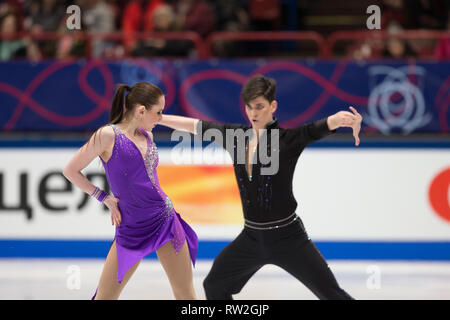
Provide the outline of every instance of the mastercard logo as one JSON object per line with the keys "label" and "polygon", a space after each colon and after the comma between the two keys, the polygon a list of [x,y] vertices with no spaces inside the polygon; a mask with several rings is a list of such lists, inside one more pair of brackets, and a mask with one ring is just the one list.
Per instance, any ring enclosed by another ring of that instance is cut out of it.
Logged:
{"label": "mastercard logo", "polygon": [[450,167],[437,174],[432,181],[430,185],[428,195],[431,206],[436,213],[440,217],[450,223]]}

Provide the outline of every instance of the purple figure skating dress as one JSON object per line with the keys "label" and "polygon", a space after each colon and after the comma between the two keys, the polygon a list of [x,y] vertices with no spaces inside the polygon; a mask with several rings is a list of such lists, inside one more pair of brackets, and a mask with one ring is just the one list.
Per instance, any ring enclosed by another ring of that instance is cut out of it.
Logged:
{"label": "purple figure skating dress", "polygon": [[115,238],[117,251],[118,265],[117,281],[121,282],[127,271],[136,263],[148,254],[155,251],[168,241],[172,241],[175,252],[178,253],[186,239],[192,263],[195,265],[198,243],[197,235],[193,230],[180,216],[175,210],[171,201],[161,188],[159,182],[156,169],[159,162],[157,148],[145,130],[139,129],[147,138],[147,151],[144,158],[135,144],[114,124],[110,124],[115,133],[115,141],[111,157],[106,164],[101,158],[109,185],[114,196],[119,199],[118,205],[121,215],[121,225],[116,227]]}

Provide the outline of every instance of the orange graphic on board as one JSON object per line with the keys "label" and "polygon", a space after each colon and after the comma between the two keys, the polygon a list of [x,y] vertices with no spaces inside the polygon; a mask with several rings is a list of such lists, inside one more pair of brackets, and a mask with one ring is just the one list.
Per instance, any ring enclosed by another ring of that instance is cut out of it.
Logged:
{"label": "orange graphic on board", "polygon": [[160,184],[163,188],[164,192],[169,196],[173,203],[176,211],[180,213],[187,222],[192,223],[243,224],[243,216],[239,192],[235,178],[233,167],[229,166],[175,165],[161,165],[157,168]]}

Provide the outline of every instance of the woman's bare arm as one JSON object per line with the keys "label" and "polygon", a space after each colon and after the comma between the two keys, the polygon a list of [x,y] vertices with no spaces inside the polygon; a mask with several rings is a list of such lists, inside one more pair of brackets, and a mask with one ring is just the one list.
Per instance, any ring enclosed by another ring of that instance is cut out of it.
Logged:
{"label": "woman's bare arm", "polygon": [[200,120],[198,119],[181,116],[169,115],[163,115],[161,121],[157,124],[163,125],[169,127],[173,129],[179,130],[187,132],[194,134],[196,134],[196,130],[197,122]]}
{"label": "woman's bare arm", "polygon": [[[92,161],[94,159],[100,155],[114,144],[114,132],[112,128],[108,126],[97,129],[96,134],[92,135],[88,142],[79,149],[70,160],[63,170],[63,174],[69,181],[82,190],[90,195],[92,194],[96,187],[80,172],[89,165]],[[113,225],[120,226],[121,220],[120,211],[117,204],[119,200],[112,195],[108,195],[103,202],[111,212],[111,222]]]}
{"label": "woman's bare arm", "polygon": [[105,151],[107,147],[112,145],[114,142],[114,133],[111,127],[103,127],[98,130],[95,135],[92,135],[88,142],[77,151],[67,164],[63,170],[63,175],[76,186],[88,194],[92,194],[96,186],[91,183],[80,171],[85,168],[97,157]]}

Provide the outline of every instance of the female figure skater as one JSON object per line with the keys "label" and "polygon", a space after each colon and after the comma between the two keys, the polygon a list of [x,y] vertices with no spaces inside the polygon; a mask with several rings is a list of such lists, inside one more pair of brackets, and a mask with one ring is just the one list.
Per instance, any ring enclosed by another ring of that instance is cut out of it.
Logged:
{"label": "female figure skater", "polygon": [[[352,112],[342,111],[323,119],[291,129],[280,128],[273,115],[277,108],[275,97],[276,84],[273,79],[258,75],[253,77],[244,85],[241,95],[246,105],[246,114],[252,126],[237,124],[223,124],[184,117],[164,115],[160,124],[176,129],[202,135],[211,128],[221,131],[223,137],[227,137],[226,130],[250,130],[251,134],[245,143],[245,163],[236,162],[236,150],[242,146],[235,142],[216,141],[224,147],[228,147],[233,160],[235,174],[241,197],[245,222],[244,230],[218,254],[209,273],[203,283],[207,299],[232,299],[232,294],[239,293],[248,280],[265,264],[274,264],[284,269],[298,279],[320,299],[354,299],[340,288],[325,260],[307,234],[300,218],[296,212],[297,204],[292,191],[293,176],[297,161],[304,148],[309,144],[334,132],[340,127],[352,127],[355,140],[355,145],[359,145],[359,134],[362,118],[354,108],[350,107]],[[261,174],[263,165],[259,158],[259,143],[267,144],[265,149],[279,154],[279,166],[276,173],[269,175]],[[278,130],[278,141],[271,141],[271,130]],[[326,183],[330,180],[319,176]]]}
{"label": "female figure skater", "polygon": [[[174,209],[171,201],[160,187],[156,169],[158,165],[158,154],[151,131],[161,118],[166,99],[158,87],[150,83],[140,82],[131,87],[124,85],[119,86],[114,96],[108,124],[98,129],[85,145],[79,149],[66,166],[63,173],[72,183],[107,206],[111,213],[111,221],[115,227],[115,236],[106,259],[97,289],[92,299],[117,299],[143,257],[155,251],[167,275],[176,299],[195,299],[191,262],[195,264],[198,242],[197,235]],[[80,171],[88,165],[98,155],[104,167],[108,183],[114,195],[109,195],[91,183]]]}

